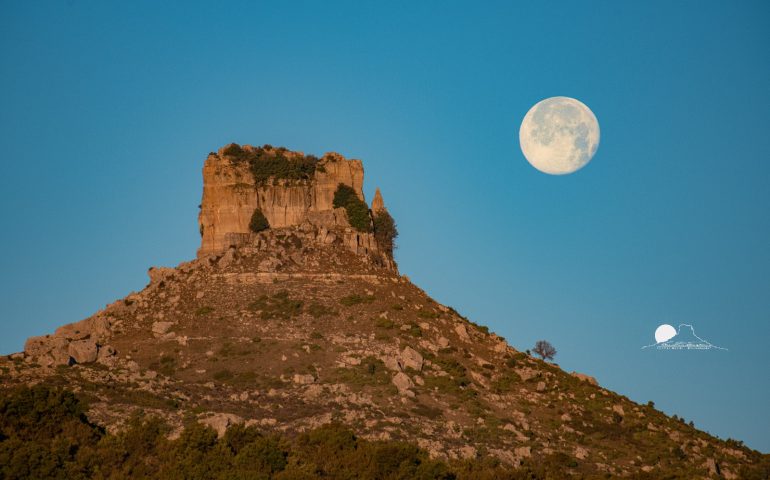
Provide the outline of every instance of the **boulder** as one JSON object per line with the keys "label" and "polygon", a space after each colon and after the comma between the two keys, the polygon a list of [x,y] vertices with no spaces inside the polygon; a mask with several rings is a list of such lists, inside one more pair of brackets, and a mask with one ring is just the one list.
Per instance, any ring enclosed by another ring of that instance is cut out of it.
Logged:
{"label": "boulder", "polygon": [[150,267],[148,270],[148,274],[150,278],[150,284],[158,284],[173,277],[175,273],[175,269],[167,267]]}
{"label": "boulder", "polygon": [[412,381],[406,373],[400,372],[393,377],[392,382],[396,387],[398,389],[399,393],[403,395],[414,396],[414,393],[410,391],[410,388],[415,387]]}
{"label": "boulder", "polygon": [[30,337],[25,343],[25,353],[31,357],[36,358],[39,363],[44,366],[71,365],[73,361],[70,355],[68,346],[70,342],[65,338],[53,336],[48,336]]}
{"label": "boulder", "polygon": [[270,257],[261,261],[258,266],[258,271],[270,272],[274,272],[278,270],[282,266],[282,262],[278,259],[274,257]]}
{"label": "boulder", "polygon": [[117,350],[110,345],[103,345],[98,350],[97,361],[100,363],[107,363],[109,359],[117,355]]}
{"label": "boulder", "polygon": [[459,454],[460,458],[465,459],[472,459],[477,457],[478,453],[477,449],[470,445],[465,445],[459,449]]}
{"label": "boulder", "polygon": [[152,326],[152,333],[156,336],[161,336],[165,334],[173,327],[174,323],[172,322],[161,321],[159,322],[154,322]]}
{"label": "boulder", "polygon": [[304,385],[312,384],[315,382],[315,378],[313,375],[309,374],[294,374],[293,378],[293,382],[297,384]]}
{"label": "boulder", "polygon": [[589,451],[584,447],[580,446],[576,446],[575,450],[574,455],[577,459],[582,460],[588,457]]}
{"label": "boulder", "polygon": [[223,269],[231,265],[235,261],[236,257],[236,249],[231,247],[225,253],[217,262],[217,266],[222,269]]}
{"label": "boulder", "polygon": [[708,470],[710,476],[720,476],[721,474],[720,468],[714,458],[708,458],[702,466]]}
{"label": "boulder", "polygon": [[24,347],[24,351],[28,356],[36,357],[44,355],[49,353],[52,347],[53,337],[48,335],[42,336],[29,337],[26,341]]}
{"label": "boulder", "polygon": [[387,356],[379,358],[383,361],[386,368],[392,371],[396,371],[397,372],[401,370],[401,366],[398,359],[394,356]]}
{"label": "boulder", "polygon": [[412,348],[407,345],[401,353],[400,358],[400,364],[403,369],[407,368],[411,368],[417,371],[421,371],[423,366],[424,362],[423,356],[418,352]]}
{"label": "boulder", "polygon": [[69,343],[68,348],[68,353],[76,363],[85,364],[95,362],[98,357],[98,347],[95,341],[90,339],[80,340]]}
{"label": "boulder", "polygon": [[199,423],[209,426],[217,432],[217,436],[221,438],[225,433],[228,427],[236,424],[240,424],[244,422],[243,418],[233,414],[225,413],[216,413],[199,420]]}
{"label": "boulder", "polygon": [[521,458],[527,458],[531,457],[531,447],[529,446],[525,446],[521,447],[518,447],[514,449],[514,453],[516,457]]}
{"label": "boulder", "polygon": [[455,331],[462,340],[466,341],[470,341],[470,337],[464,324],[461,323],[457,325],[456,324]]}

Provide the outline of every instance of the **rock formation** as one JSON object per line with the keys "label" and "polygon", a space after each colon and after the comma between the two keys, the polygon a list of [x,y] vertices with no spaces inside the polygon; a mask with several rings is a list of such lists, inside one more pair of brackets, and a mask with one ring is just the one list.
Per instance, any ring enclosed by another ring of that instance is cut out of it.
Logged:
{"label": "rock formation", "polygon": [[44,366],[69,365],[80,363],[90,363],[98,361],[107,362],[114,354],[114,349],[106,343],[111,336],[111,318],[98,314],[87,319],[60,327],[54,334],[29,338],[25,344],[24,351],[35,358],[38,363]]}
{"label": "rock formation", "polygon": [[[346,185],[352,188],[360,199],[364,201],[363,186],[364,169],[360,160],[349,160],[336,153],[326,153],[317,163],[310,179],[292,179],[272,178],[264,182],[257,182],[251,172],[249,162],[239,161],[238,157],[228,154],[233,147],[233,143],[207,156],[203,170],[203,195],[199,217],[199,226],[202,238],[198,257],[222,252],[231,246],[249,244],[254,238],[249,225],[256,208],[264,214],[271,228],[282,228],[306,224],[315,228],[321,237],[342,243],[355,253],[363,255],[379,255],[380,251],[372,233],[357,231],[350,226],[344,208],[334,208],[333,199],[339,185]],[[280,150],[281,155],[290,160],[303,157],[303,153]],[[236,152],[254,153],[258,147],[246,146],[236,146]],[[384,208],[379,190],[372,209]],[[385,254],[382,261],[391,267],[396,268],[391,258]],[[260,150],[272,153],[279,150],[267,145]]]}
{"label": "rock formation", "polygon": [[386,210],[382,196],[379,188],[377,188],[374,197],[372,201],[371,210],[375,213],[380,212]]}

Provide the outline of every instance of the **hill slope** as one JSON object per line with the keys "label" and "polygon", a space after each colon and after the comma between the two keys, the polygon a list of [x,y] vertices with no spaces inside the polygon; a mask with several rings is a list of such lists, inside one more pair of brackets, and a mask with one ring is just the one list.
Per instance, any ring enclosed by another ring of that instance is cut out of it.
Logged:
{"label": "hill slope", "polygon": [[346,425],[363,438],[373,440],[402,440],[418,445],[432,457],[447,460],[494,458],[513,468],[523,464],[556,463],[563,471],[577,475],[635,475],[737,478],[738,472],[767,459],[735,442],[722,441],[655,410],[596,385],[590,376],[571,374],[510,347],[504,339],[467,320],[450,307],[439,304],[397,272],[391,258],[376,249],[353,249],[349,240],[356,230],[336,220],[332,225],[319,225],[301,217],[296,224],[240,235],[234,245],[172,268],[152,268],[148,287],[119,300],[84,321],[62,327],[53,335],[29,339],[24,352],[1,360],[3,387],[41,383],[68,387],[89,403],[88,419],[114,432],[122,430],[137,410],[158,417],[173,427],[173,439],[191,419],[214,427],[221,436],[230,425],[241,424],[292,436],[334,422]]}

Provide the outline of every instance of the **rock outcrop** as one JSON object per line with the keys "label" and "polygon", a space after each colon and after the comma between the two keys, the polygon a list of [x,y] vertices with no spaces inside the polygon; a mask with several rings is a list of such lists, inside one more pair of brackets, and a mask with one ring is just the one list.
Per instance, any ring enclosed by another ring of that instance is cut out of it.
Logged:
{"label": "rock outcrop", "polygon": [[[311,179],[274,179],[261,183],[255,181],[248,162],[239,161],[226,153],[231,146],[227,146],[208,156],[203,169],[203,195],[199,217],[199,225],[202,237],[201,247],[198,252],[199,257],[224,251],[242,236],[250,234],[249,224],[255,209],[259,208],[272,228],[281,228],[300,225],[306,222],[328,229],[350,228],[344,209],[335,209],[333,205],[334,194],[340,184],[352,187],[358,197],[363,200],[363,167],[360,160],[349,160],[336,153],[328,153],[318,160]],[[371,234],[357,232],[345,240],[356,253],[367,253],[378,250]],[[291,158],[303,155],[298,152],[281,151],[284,156]],[[247,145],[239,148],[248,153],[256,151],[255,147]],[[264,147],[269,151],[276,151],[271,147]]]}
{"label": "rock outcrop", "polygon": [[116,353],[113,347],[105,344],[111,335],[111,323],[109,319],[98,314],[90,318],[60,327],[54,334],[29,338],[25,344],[24,353],[42,366],[70,365],[80,363],[90,363],[98,361],[105,363]]}
{"label": "rock outcrop", "polygon": [[377,188],[371,205],[371,210],[376,213],[386,210],[382,196],[379,188]]}

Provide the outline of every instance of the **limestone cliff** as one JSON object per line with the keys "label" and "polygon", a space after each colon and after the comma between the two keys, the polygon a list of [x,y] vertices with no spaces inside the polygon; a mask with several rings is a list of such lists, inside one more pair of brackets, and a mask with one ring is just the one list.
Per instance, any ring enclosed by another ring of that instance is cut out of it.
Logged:
{"label": "limestone cliff", "polygon": [[[238,146],[231,144],[208,156],[203,167],[203,196],[200,208],[199,223],[202,239],[198,257],[224,251],[230,246],[248,243],[251,234],[249,224],[255,209],[260,209],[272,229],[309,224],[319,230],[319,236],[336,230],[334,237],[357,254],[380,254],[373,235],[368,232],[360,232],[351,228],[343,208],[334,209],[333,202],[335,192],[340,184],[350,186],[363,202],[363,166],[361,160],[349,160],[336,153],[328,153],[314,163],[313,171],[309,178],[269,178],[265,181],[258,181],[253,174],[254,163],[242,161],[240,155],[249,156],[258,151],[281,155],[289,160],[304,157],[302,153],[269,147]],[[386,258],[385,262],[392,265],[392,258]]]}

